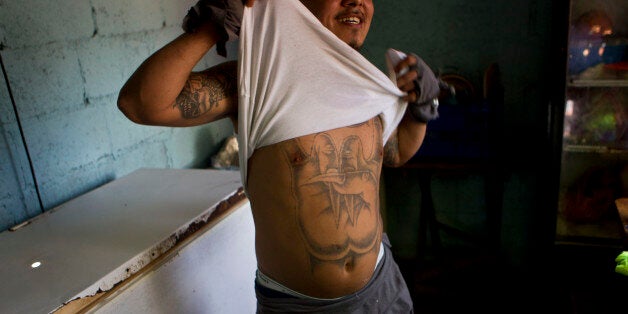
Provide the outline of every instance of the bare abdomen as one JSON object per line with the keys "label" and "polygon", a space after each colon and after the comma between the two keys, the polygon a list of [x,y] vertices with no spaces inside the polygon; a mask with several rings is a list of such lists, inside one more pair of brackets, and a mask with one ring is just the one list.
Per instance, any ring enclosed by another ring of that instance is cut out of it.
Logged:
{"label": "bare abdomen", "polygon": [[306,136],[258,149],[249,161],[248,193],[250,197],[256,228],[256,242],[258,262],[260,270],[276,281],[294,290],[315,297],[330,298],[342,296],[357,291],[365,285],[372,275],[381,241],[382,225],[379,209],[379,178],[381,166],[381,127],[377,118],[362,124]]}

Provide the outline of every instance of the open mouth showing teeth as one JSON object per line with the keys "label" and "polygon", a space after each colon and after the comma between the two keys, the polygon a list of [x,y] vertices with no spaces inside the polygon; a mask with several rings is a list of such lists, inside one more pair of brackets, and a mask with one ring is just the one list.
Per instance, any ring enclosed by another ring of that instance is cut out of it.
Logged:
{"label": "open mouth showing teeth", "polygon": [[341,18],[338,20],[342,23],[353,24],[358,25],[356,24],[360,24],[361,20],[360,18],[356,17],[343,17],[345,18]]}

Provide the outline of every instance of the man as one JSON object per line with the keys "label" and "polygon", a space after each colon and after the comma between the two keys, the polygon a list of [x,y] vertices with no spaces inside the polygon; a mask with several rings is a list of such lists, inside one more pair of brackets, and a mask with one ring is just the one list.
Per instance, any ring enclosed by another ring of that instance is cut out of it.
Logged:
{"label": "man", "polygon": [[[417,71],[417,57],[409,56],[396,66],[397,71],[411,69],[399,75],[396,83],[411,106],[386,143],[382,133],[382,119],[377,115],[359,123],[314,133],[255,148],[247,162],[248,173],[243,182],[252,207],[256,230],[256,250],[258,269],[255,285],[259,312],[341,312],[372,313],[383,312],[400,313],[413,311],[408,289],[390,252],[379,211],[379,181],[382,165],[401,166],[416,153],[425,136],[427,119],[421,112],[425,107],[418,99],[432,99],[439,95],[432,90],[421,92],[420,86],[438,84],[427,66]],[[229,117],[237,128],[238,118],[237,62],[227,62],[200,72],[192,72],[193,68],[214,45],[224,40],[227,32],[215,21],[208,21],[175,39],[146,60],[131,77],[120,92],[118,106],[130,120],[140,124],[171,126],[189,126],[207,123]],[[374,10],[372,0],[301,0],[302,4],[328,29],[345,43],[356,49],[361,47],[368,33]]]}

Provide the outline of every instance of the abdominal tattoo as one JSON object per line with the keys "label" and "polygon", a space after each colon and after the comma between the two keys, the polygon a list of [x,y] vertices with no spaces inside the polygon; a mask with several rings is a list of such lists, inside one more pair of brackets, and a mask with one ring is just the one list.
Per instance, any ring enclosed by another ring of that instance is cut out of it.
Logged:
{"label": "abdominal tattoo", "polygon": [[174,107],[178,107],[183,118],[190,119],[198,117],[218,106],[220,101],[229,97],[234,97],[237,93],[237,79],[234,73],[225,66],[224,67],[203,72],[191,74],[186,83],[182,91],[177,98]]}
{"label": "abdominal tattoo", "polygon": [[[355,260],[366,253],[375,252],[378,247],[382,231],[382,225],[379,210],[379,177],[382,159],[381,136],[381,126],[379,120],[375,119],[350,128],[367,128],[370,132],[353,132],[348,136],[336,136],[331,132],[318,133],[314,138],[310,147],[304,147],[302,142],[297,139],[290,140],[285,151],[292,170],[292,193],[297,203],[297,216],[299,229],[309,252],[313,272],[318,264],[331,263],[344,268],[349,268],[354,265]],[[368,133],[371,135],[354,135],[358,133]]]}

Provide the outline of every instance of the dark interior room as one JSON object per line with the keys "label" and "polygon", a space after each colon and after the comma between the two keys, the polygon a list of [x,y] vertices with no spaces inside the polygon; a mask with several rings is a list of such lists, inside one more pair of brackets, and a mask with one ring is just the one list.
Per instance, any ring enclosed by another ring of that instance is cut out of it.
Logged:
{"label": "dark interior room", "polygon": [[[555,313],[612,313],[625,310],[623,302],[628,292],[622,253],[626,248],[626,218],[625,213],[626,177],[626,53],[626,4],[620,1],[525,1],[499,4],[486,2],[484,7],[477,2],[449,6],[441,3],[417,12],[428,21],[423,27],[433,26],[433,12],[439,12],[441,26],[435,32],[449,32],[440,36],[422,35],[421,40],[431,43],[420,47],[459,93],[455,95],[441,95],[441,117],[432,123],[425,142],[415,157],[401,168],[384,170],[387,223],[398,260],[413,293],[415,308],[419,313],[454,313],[462,311],[530,313],[544,311]],[[603,115],[610,124],[598,123]]]}

